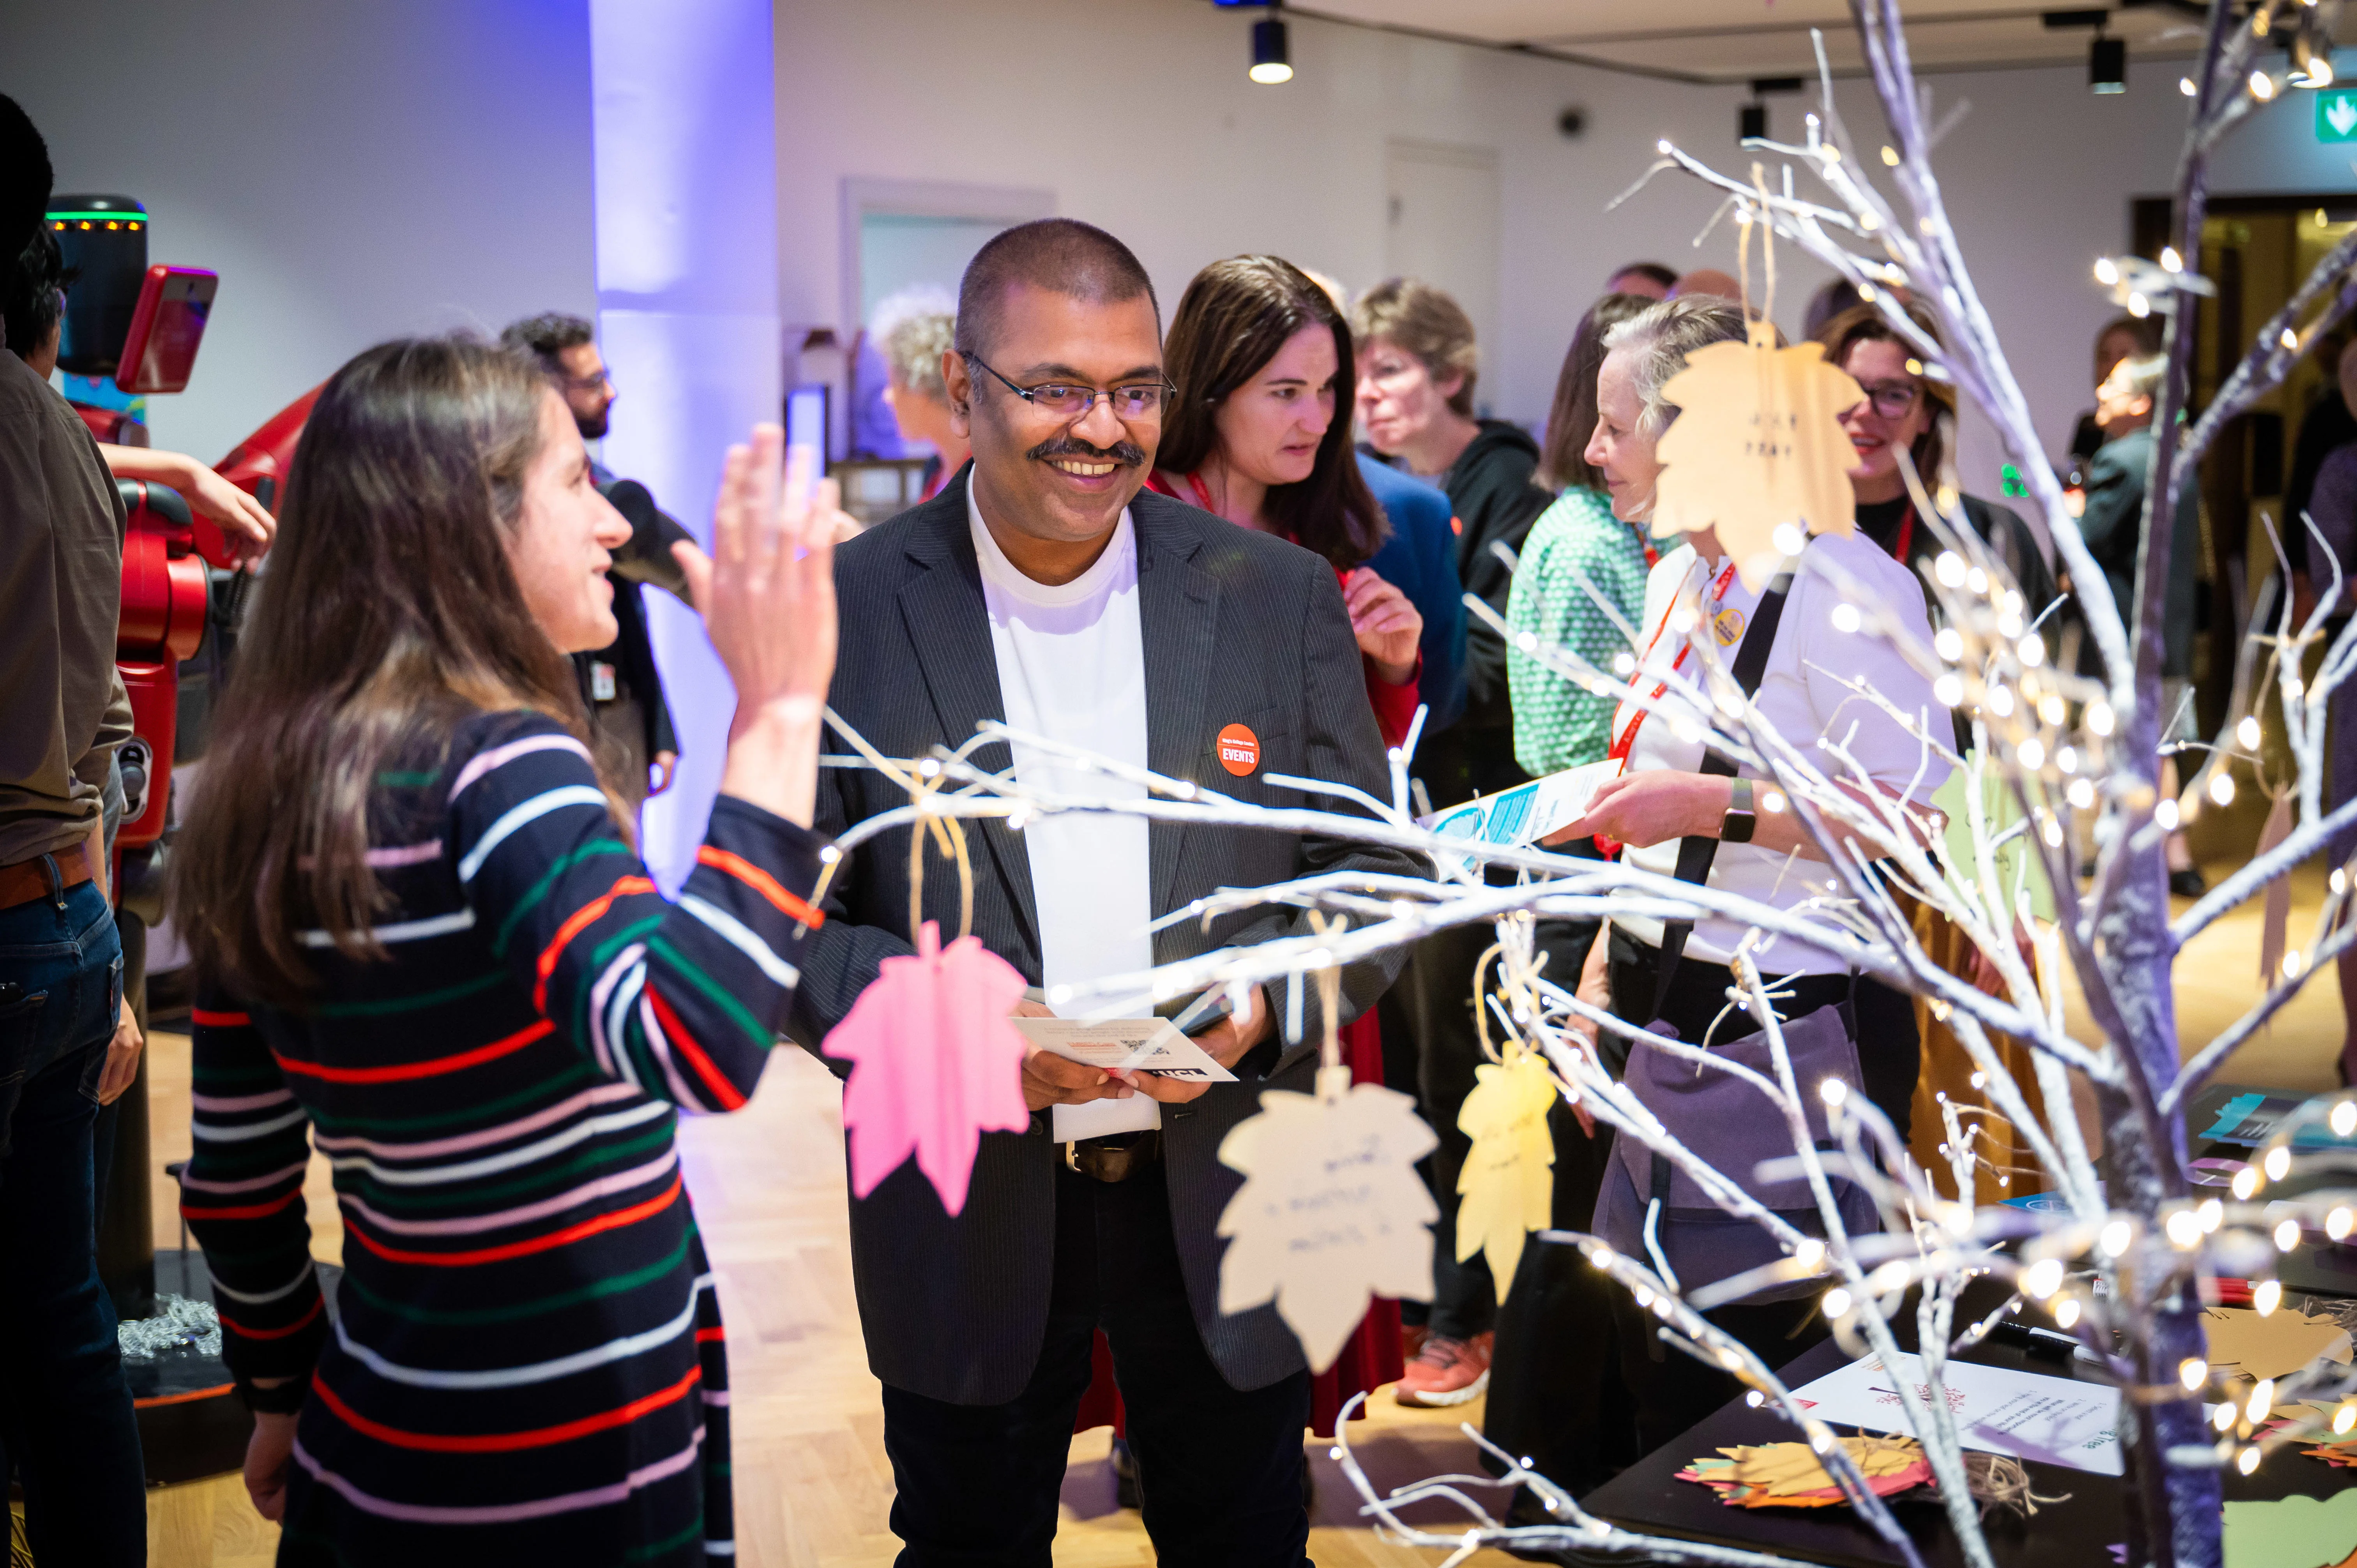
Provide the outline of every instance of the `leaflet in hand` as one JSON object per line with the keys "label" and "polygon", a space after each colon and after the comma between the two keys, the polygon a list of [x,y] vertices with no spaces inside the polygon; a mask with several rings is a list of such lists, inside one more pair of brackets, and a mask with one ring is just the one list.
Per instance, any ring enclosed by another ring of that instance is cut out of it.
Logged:
{"label": "leaflet in hand", "polygon": [[1235,1076],[1164,1018],[1092,1021],[1057,1017],[1019,1016],[1011,1020],[1033,1047],[1107,1071],[1144,1071],[1192,1081],[1232,1082]]}
{"label": "leaflet in hand", "polygon": [[1527,846],[1581,819],[1599,787],[1619,772],[1620,763],[1607,759],[1550,775],[1518,787],[1457,805],[1416,820],[1418,826],[1445,836],[1504,846]]}
{"label": "leaflet in hand", "polygon": [[[2124,1474],[2118,1436],[2119,1391],[2108,1386],[1951,1359],[1943,1369],[1943,1380],[1962,1446],[2114,1477]],[[1871,1355],[1793,1391],[1796,1400],[1813,1416],[1834,1426],[1914,1435],[1897,1390],[1901,1378],[1921,1401],[1932,1397],[1921,1358],[1903,1354],[1894,1372]]]}

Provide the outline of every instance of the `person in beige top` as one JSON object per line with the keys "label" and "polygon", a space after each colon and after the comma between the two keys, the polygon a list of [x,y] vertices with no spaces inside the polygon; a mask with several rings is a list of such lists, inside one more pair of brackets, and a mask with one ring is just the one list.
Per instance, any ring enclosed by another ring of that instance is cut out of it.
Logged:
{"label": "person in beige top", "polygon": [[[95,1253],[91,1130],[121,1009],[121,949],[102,876],[102,794],[113,750],[129,733],[130,707],[114,664],[124,513],[94,441],[68,404],[14,352],[0,352],[0,1236],[6,1241],[8,1289],[0,1293],[0,1332],[12,1365],[0,1382],[0,1434],[38,1434],[16,1454],[0,1453],[0,1477],[13,1457],[25,1492],[29,1544],[40,1561],[114,1565],[145,1563],[144,1471],[132,1403],[122,1375],[113,1309],[99,1279]],[[29,314],[16,299],[18,263],[47,207],[50,166],[39,138],[15,102],[0,96],[0,316]]]}

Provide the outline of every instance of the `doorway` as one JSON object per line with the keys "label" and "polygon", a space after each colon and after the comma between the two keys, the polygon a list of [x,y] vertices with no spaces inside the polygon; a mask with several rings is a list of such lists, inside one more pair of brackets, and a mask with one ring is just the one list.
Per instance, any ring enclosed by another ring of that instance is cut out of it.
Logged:
{"label": "doorway", "polygon": [[[1491,148],[1397,139],[1388,142],[1386,177],[1388,209],[1386,266],[1389,274],[1420,279],[1451,294],[1473,322],[1485,368],[1494,367],[1499,342],[1501,204],[1497,153]],[[1498,385],[1494,374],[1477,381],[1477,395]],[[1486,399],[1478,412],[1488,413]]]}
{"label": "doorway", "polygon": [[1056,213],[1053,190],[943,182],[846,177],[842,186],[842,317],[834,340],[845,346],[834,397],[843,412],[831,422],[829,452],[839,458],[899,460],[929,456],[904,444],[882,395],[887,381],[883,360],[866,334],[879,307],[897,300],[952,308],[963,269],[985,242],[1008,227]]}
{"label": "doorway", "polygon": [[[2203,462],[2200,477],[2203,542],[2194,675],[2201,728],[2213,735],[2227,716],[2237,656],[2258,595],[2278,565],[2267,522],[2289,542],[2300,521],[2287,513],[2314,465],[2299,462],[2301,431],[2309,430],[2311,443],[2348,428],[2336,385],[2337,343],[2330,339],[2300,360],[2284,383],[2222,429]],[[2316,263],[2357,225],[2357,199],[2343,193],[2211,197],[2202,231],[2199,271],[2217,286],[2217,298],[2199,302],[2189,392],[2190,417],[2198,417],[2250,349],[2255,335],[2285,306]],[[2156,197],[2134,202],[2133,223],[2136,253],[2155,259],[2169,239],[2169,200]]]}

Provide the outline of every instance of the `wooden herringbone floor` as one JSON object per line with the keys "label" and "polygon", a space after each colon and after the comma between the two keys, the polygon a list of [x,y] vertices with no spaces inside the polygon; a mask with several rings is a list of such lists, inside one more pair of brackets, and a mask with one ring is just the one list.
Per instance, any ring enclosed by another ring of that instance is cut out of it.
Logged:
{"label": "wooden herringbone floor", "polygon": [[[739,1561],[751,1568],[883,1568],[899,1548],[886,1526],[893,1486],[882,1446],[878,1386],[867,1371],[851,1289],[838,1086],[802,1051],[780,1049],[750,1107],[732,1117],[698,1119],[683,1126],[688,1180],[729,1324]],[[277,1531],[253,1513],[235,1476],[150,1491],[150,1561],[157,1568],[268,1568]],[[1059,1568],[1130,1568],[1155,1561],[1136,1514],[1115,1509],[1105,1428],[1074,1439],[1055,1559]],[[1458,1421],[1480,1421],[1479,1403],[1456,1412],[1408,1412],[1383,1396],[1352,1436],[1371,1474],[1385,1485],[1476,1466]],[[174,1192],[160,1166],[188,1155],[188,1039],[157,1034],[150,1064],[158,1244],[178,1245]],[[1320,1500],[1311,1555],[1328,1568],[1432,1563],[1443,1553],[1385,1544],[1351,1516],[1345,1484],[1320,1444],[1311,1444]],[[339,1262],[342,1238],[322,1161],[314,1156],[309,1189],[316,1256]],[[1512,1559],[1485,1552],[1474,1563],[1504,1568]]]}

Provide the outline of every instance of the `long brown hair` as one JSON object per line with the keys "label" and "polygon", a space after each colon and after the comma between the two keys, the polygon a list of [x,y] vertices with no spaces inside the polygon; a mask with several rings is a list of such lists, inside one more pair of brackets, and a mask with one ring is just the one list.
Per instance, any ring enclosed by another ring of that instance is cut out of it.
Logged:
{"label": "long brown hair", "polygon": [[1604,339],[1610,328],[1659,303],[1649,296],[1623,292],[1601,295],[1580,318],[1561,369],[1547,424],[1539,470],[1540,482],[1550,489],[1602,489],[1600,475],[1583,456],[1598,419],[1598,377],[1605,354]]}
{"label": "long brown hair", "polygon": [[1341,312],[1319,285],[1294,265],[1273,255],[1247,255],[1211,263],[1192,279],[1172,319],[1165,347],[1166,372],[1178,390],[1163,426],[1157,465],[1182,475],[1198,469],[1218,450],[1217,406],[1265,367],[1292,336],[1307,325],[1325,325],[1332,331],[1338,361],[1335,417],[1321,440],[1312,471],[1305,480],[1269,488],[1265,511],[1282,532],[1341,569],[1361,565],[1380,549],[1386,536],[1383,513],[1360,472],[1351,440],[1351,408],[1356,379],[1351,332]]}
{"label": "long brown hair", "polygon": [[[1953,382],[1934,380],[1919,373],[1914,376],[1920,396],[1926,399],[1930,418],[1909,455],[1921,482],[1931,491],[1955,481],[1944,467],[1956,415],[1957,395]],[[1886,341],[1896,343],[1912,358],[1912,350],[1873,305],[1862,305],[1834,317],[1819,332],[1817,339],[1824,348],[1826,364],[1843,370],[1848,354],[1861,342]],[[1921,303],[1910,301],[1903,306],[1911,322],[1936,344],[1943,343],[1935,317]]]}
{"label": "long brown hair", "polygon": [[210,749],[174,857],[169,908],[199,977],[251,1001],[299,1008],[316,983],[297,945],[297,927],[323,927],[347,955],[382,956],[369,929],[389,898],[368,863],[371,804],[382,771],[438,768],[453,726],[472,712],[527,707],[557,718],[587,742],[587,719],[573,671],[529,611],[506,553],[522,510],[524,476],[541,447],[541,403],[554,394],[529,359],[474,339],[449,338],[390,341],[361,353],[329,379],[296,449],[277,540],[253,605]]}

